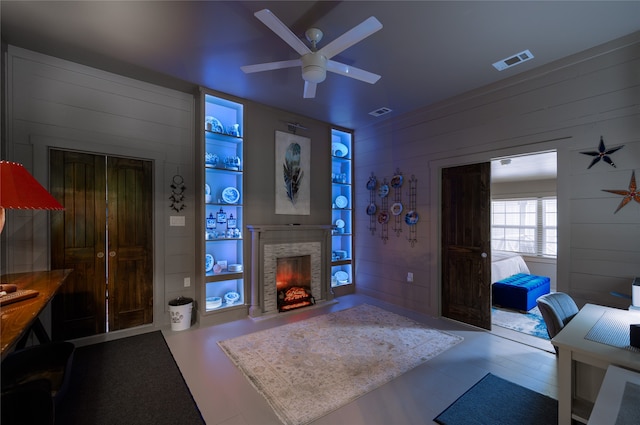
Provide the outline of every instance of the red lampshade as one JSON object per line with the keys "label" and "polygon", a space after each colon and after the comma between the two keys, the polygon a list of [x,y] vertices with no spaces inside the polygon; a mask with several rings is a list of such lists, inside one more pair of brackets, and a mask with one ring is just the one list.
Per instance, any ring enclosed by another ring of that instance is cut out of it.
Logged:
{"label": "red lampshade", "polygon": [[0,208],[7,209],[32,209],[55,210],[63,210],[64,208],[22,165],[14,162],[0,161]]}

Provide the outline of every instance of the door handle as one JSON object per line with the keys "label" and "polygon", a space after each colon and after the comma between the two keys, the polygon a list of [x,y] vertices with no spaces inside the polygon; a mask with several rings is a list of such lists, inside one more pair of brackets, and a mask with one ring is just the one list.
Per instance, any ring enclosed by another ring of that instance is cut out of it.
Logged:
{"label": "door handle", "polygon": [[110,257],[114,257],[116,256],[116,252],[114,251],[110,251],[109,254]]}
{"label": "door handle", "polygon": [[102,252],[98,252],[97,255],[98,258],[102,258],[104,257],[104,253]]}
{"label": "door handle", "polygon": [[482,252],[484,253],[481,253],[481,257],[483,258],[487,258],[488,254],[486,252]]}

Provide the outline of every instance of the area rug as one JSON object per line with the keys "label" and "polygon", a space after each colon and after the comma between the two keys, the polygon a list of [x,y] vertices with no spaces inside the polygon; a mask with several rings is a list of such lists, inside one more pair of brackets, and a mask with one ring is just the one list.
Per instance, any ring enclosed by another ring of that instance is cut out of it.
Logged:
{"label": "area rug", "polygon": [[556,400],[491,374],[488,374],[466,392],[444,411],[434,419],[438,424],[445,425],[558,425],[558,405]]}
{"label": "area rug", "polygon": [[148,333],[76,348],[70,376],[69,389],[55,410],[55,424],[73,425],[152,424],[156,425],[191,424],[205,424],[203,418],[161,332],[161,330]]}
{"label": "area rug", "polygon": [[500,308],[492,307],[492,324],[502,327],[548,340],[549,340],[546,326],[543,318],[537,306],[525,313]]}
{"label": "area rug", "polygon": [[410,319],[371,305],[363,305],[227,340],[217,343],[257,390],[264,396],[282,422],[288,425],[306,424],[343,406],[432,358],[462,341],[461,337],[427,327]]}

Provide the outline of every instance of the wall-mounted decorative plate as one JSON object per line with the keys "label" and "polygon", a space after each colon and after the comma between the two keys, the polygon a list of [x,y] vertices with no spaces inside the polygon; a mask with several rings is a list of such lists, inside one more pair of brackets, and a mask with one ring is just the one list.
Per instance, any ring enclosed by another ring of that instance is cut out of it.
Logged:
{"label": "wall-mounted decorative plate", "polygon": [[371,203],[367,208],[367,215],[371,215],[369,216],[375,215],[377,208],[377,206],[373,203]]}
{"label": "wall-mounted decorative plate", "polygon": [[389,191],[389,186],[386,184],[384,184],[380,186],[378,190],[378,195],[382,198],[386,197],[388,195]]}
{"label": "wall-mounted decorative plate", "polygon": [[393,188],[399,188],[402,186],[403,182],[403,176],[398,174],[396,175],[394,175],[390,183]]}
{"label": "wall-mounted decorative plate", "polygon": [[383,211],[378,214],[378,221],[380,224],[384,224],[388,222],[389,220],[389,214],[385,211]]}
{"label": "wall-mounted decorative plate", "polygon": [[403,207],[401,203],[395,203],[391,206],[390,210],[393,215],[396,216],[400,215],[403,209]]}
{"label": "wall-mounted decorative plate", "polygon": [[408,212],[405,216],[405,223],[408,225],[414,225],[418,222],[419,216],[416,211],[412,211],[414,210]]}
{"label": "wall-mounted decorative plate", "polygon": [[367,190],[375,190],[377,185],[377,180],[375,176],[371,176],[368,181],[366,185]]}

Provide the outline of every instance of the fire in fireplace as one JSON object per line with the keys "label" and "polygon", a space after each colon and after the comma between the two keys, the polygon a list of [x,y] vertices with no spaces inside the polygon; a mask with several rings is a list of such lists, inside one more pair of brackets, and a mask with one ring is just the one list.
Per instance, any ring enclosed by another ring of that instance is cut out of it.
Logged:
{"label": "fire in fireplace", "polygon": [[303,256],[296,256],[277,258],[276,263],[276,286],[278,297],[277,305],[279,312],[287,311],[315,304],[315,300],[311,292],[311,255],[305,255]]}

